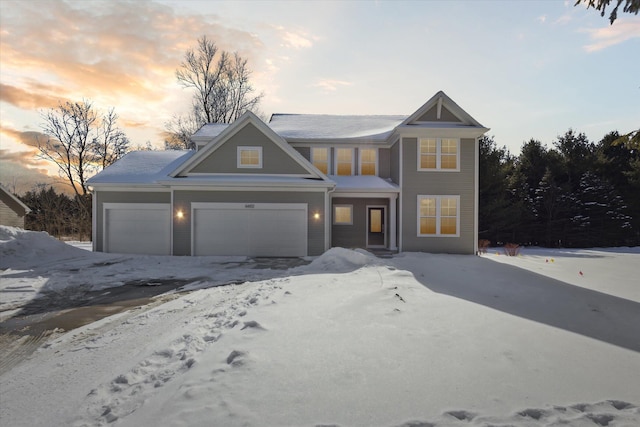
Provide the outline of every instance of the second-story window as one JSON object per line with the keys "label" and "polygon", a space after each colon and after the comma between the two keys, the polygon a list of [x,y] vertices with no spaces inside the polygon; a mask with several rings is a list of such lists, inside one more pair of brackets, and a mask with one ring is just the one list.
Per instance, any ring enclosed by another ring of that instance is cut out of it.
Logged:
{"label": "second-story window", "polygon": [[459,171],[460,165],[459,166],[460,142],[458,138],[421,138],[418,143],[418,170],[425,171],[432,170],[455,171]]}
{"label": "second-story window", "polygon": [[377,153],[377,149],[370,149],[359,149],[360,157],[360,175],[376,175]]}
{"label": "second-story window", "polygon": [[336,154],[336,174],[339,175],[346,176],[353,175],[353,148],[338,148],[335,150]]}
{"label": "second-story window", "polygon": [[328,168],[329,164],[329,148],[311,148],[311,158],[312,164],[324,174],[329,174]]}

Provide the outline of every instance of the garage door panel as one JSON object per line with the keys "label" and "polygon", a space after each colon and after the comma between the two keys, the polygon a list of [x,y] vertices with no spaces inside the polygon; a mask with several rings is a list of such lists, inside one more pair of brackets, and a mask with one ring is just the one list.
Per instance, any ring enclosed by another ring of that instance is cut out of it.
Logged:
{"label": "garage door panel", "polygon": [[289,204],[270,204],[266,205],[252,204],[248,207],[240,204],[219,204],[213,203],[198,206],[194,208],[193,242],[194,250],[194,255],[234,255],[257,256],[305,256],[307,252],[307,224],[306,205],[302,204],[293,205]]}
{"label": "garage door panel", "polygon": [[194,255],[247,255],[246,250],[248,242],[248,231],[245,224],[248,220],[248,213],[238,210],[227,210],[195,209],[194,214]]}
{"label": "garage door panel", "polygon": [[105,206],[105,252],[116,253],[163,255],[170,255],[170,229],[171,213],[169,205],[158,207],[146,208],[142,206],[124,206],[120,204],[116,207]]}

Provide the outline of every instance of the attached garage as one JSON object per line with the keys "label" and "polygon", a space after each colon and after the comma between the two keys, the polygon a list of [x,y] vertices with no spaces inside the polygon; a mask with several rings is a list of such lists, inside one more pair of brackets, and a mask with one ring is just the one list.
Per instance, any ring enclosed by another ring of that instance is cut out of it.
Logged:
{"label": "attached garage", "polygon": [[104,203],[103,207],[104,211],[104,252],[119,253],[161,255],[171,255],[171,205],[163,203]]}
{"label": "attached garage", "polygon": [[229,255],[283,257],[307,256],[307,204],[299,203],[192,203],[192,255]]}

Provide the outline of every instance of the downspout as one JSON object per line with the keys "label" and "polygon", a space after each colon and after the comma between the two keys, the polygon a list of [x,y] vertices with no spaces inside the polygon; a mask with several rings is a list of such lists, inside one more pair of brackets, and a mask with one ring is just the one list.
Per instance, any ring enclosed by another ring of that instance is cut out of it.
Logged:
{"label": "downspout", "polygon": [[331,223],[332,225],[331,218],[331,199],[330,194],[334,192],[336,188],[335,183],[332,188],[327,190],[325,194],[325,252],[330,249],[331,245]]}

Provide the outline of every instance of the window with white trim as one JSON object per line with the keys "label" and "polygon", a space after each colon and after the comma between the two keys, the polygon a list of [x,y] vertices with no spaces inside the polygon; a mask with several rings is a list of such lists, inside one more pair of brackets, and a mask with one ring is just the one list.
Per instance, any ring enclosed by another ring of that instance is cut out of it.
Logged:
{"label": "window with white trim", "polygon": [[347,176],[353,175],[353,148],[335,148],[336,166],[335,171],[336,175]]}
{"label": "window with white trim", "polygon": [[418,236],[440,236],[459,237],[459,214],[460,196],[448,195],[440,195],[436,196],[424,195],[419,195],[417,202],[417,222]]}
{"label": "window with white trim", "polygon": [[423,171],[431,170],[454,171],[459,171],[460,140],[456,138],[420,138],[418,142],[418,170]]}
{"label": "window with white trim", "polygon": [[377,149],[373,148],[362,148],[359,150],[360,168],[360,175],[377,175]]}
{"label": "window with white trim", "polygon": [[242,146],[237,146],[237,168],[262,168],[262,147]]}
{"label": "window with white trim", "polygon": [[311,147],[311,160],[313,165],[324,174],[329,174],[329,148],[321,147]]}
{"label": "window with white trim", "polygon": [[353,205],[334,205],[334,209],[333,224],[340,225],[353,225]]}

